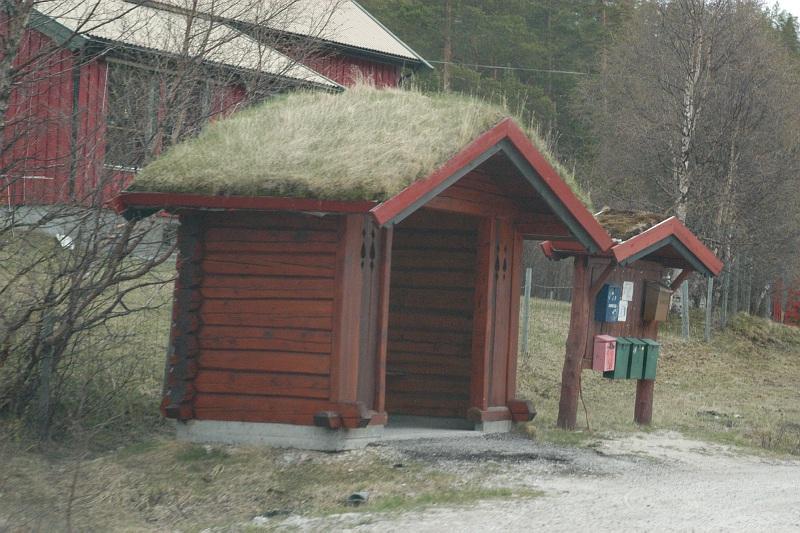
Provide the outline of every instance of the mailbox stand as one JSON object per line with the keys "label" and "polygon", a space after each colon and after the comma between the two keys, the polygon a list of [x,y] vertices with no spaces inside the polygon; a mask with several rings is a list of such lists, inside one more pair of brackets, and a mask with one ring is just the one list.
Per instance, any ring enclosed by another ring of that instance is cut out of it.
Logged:
{"label": "mailbox stand", "polygon": [[[654,383],[659,347],[657,340],[659,322],[667,318],[671,293],[685,281],[693,271],[708,276],[718,276],[723,267],[722,262],[675,217],[660,221],[659,215],[605,210],[595,216],[616,242],[609,250],[593,252],[569,242],[548,241],[541,244],[545,255],[552,259],[574,258],[573,296],[557,426],[572,430],[576,424],[581,369],[600,369],[594,339],[602,335],[617,337],[616,364],[613,372],[603,368],[605,377],[616,379],[638,379],[633,419],[639,424],[651,423]],[[662,284],[665,271],[678,268],[683,270],[668,288]],[[651,343],[637,339],[653,339]]]}

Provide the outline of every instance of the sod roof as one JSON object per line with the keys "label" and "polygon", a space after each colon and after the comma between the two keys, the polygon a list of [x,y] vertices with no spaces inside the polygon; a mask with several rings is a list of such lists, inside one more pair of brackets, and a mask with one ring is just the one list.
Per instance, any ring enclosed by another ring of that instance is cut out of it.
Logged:
{"label": "sod roof", "polygon": [[614,239],[618,241],[625,241],[647,230],[668,218],[661,214],[642,211],[612,209],[605,206],[601,211],[594,215],[597,220],[611,236]]}
{"label": "sod roof", "polygon": [[[228,118],[211,123],[195,138],[174,146],[139,172],[129,190],[134,191],[310,198],[318,199],[383,201],[395,195],[413,182],[426,177],[482,134],[510,115],[503,107],[463,96],[426,94],[416,91],[373,88],[362,84],[339,94],[320,92],[294,92],[241,111]],[[534,135],[528,136],[578,194],[573,179],[544,148],[544,143]]]}

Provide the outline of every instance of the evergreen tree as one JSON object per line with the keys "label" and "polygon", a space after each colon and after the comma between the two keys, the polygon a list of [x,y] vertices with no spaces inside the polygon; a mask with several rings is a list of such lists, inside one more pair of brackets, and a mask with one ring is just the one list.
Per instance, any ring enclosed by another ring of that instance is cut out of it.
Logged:
{"label": "evergreen tree", "polygon": [[[585,152],[586,133],[570,109],[571,96],[578,81],[597,70],[601,52],[633,7],[632,0],[364,0],[364,7],[372,12],[399,36],[435,65],[436,71],[422,74],[418,80],[425,90],[441,90],[445,84],[442,60],[447,52],[451,62],[447,70],[447,89],[495,100],[503,100],[526,121],[536,122],[558,141],[558,151],[572,159]],[[449,34],[450,46],[445,46]]]}

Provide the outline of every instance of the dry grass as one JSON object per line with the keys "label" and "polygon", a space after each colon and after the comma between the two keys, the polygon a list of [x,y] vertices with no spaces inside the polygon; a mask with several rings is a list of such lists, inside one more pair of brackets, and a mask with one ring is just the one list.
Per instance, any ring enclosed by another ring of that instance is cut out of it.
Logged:
{"label": "dry grass", "polygon": [[[130,190],[158,192],[179,192],[218,195],[257,195],[347,200],[360,199],[382,201],[394,195],[414,181],[426,177],[476,138],[510,114],[504,107],[458,95],[426,94],[413,90],[376,89],[366,85],[359,85],[341,94],[317,92],[298,92],[275,98],[211,124],[196,138],[173,147],[138,174]],[[547,151],[545,143],[531,130],[528,134],[580,196],[574,180]]]}
{"label": "dry grass", "polygon": [[[662,335],[663,346],[655,389],[653,429],[676,429],[695,437],[757,449],[800,455],[800,329],[776,324],[755,317],[737,316],[729,331],[717,333],[710,345],[697,340],[686,341],[670,334]],[[533,399],[539,413],[534,423],[538,437],[572,443],[606,432],[640,431],[633,421],[635,380],[608,380],[591,371],[584,371],[582,389],[593,433],[587,432],[584,410],[579,406],[578,426],[585,429],[582,433],[565,435],[553,429],[557,415],[561,373],[568,322],[569,304],[561,303],[561,308],[553,312],[554,302],[546,302],[548,313],[561,312],[563,320],[547,320],[533,324],[531,344],[536,343],[537,350],[520,361],[519,396]],[[542,317],[544,301],[534,300],[533,315]]]}
{"label": "dry grass", "polygon": [[641,211],[621,210],[612,209],[605,207],[594,216],[613,238],[624,241],[632,237],[641,233],[668,218],[661,214]]}
{"label": "dry grass", "polygon": [[[220,528],[225,531],[241,531],[256,517],[273,517],[277,522],[289,514],[311,516],[354,511],[388,512],[422,508],[432,505],[455,505],[496,498],[536,497],[535,491],[501,489],[485,486],[479,481],[405,459],[399,464],[396,457],[378,448],[335,454],[289,450],[241,448],[214,448],[179,443],[169,439],[155,439],[83,461],[5,450],[0,456],[0,530],[4,526],[46,531],[64,530],[69,515],[73,529],[80,531],[197,531],[208,528]],[[369,504],[356,508],[346,506],[346,497],[357,491],[370,492]]]}

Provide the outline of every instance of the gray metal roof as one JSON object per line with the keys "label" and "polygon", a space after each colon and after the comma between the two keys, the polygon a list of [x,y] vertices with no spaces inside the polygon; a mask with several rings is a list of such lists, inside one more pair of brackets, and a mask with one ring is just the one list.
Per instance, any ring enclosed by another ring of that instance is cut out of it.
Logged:
{"label": "gray metal roof", "polygon": [[[80,0],[60,0],[38,4],[36,10],[45,17],[32,18],[31,27],[58,24],[57,32],[74,47],[79,46],[90,40],[98,40],[127,47],[178,55],[185,53],[184,44],[189,43],[188,54],[200,56],[205,61],[233,68],[257,71],[327,87],[340,88],[339,84],[227,25],[198,18],[193,19],[191,28],[187,28],[187,17],[173,12],[118,0],[103,0],[99,2]],[[185,38],[188,29],[189,40]]]}
{"label": "gray metal roof", "polygon": [[[236,0],[197,0],[196,9],[218,17],[241,22],[260,25],[297,35],[306,36],[332,43],[394,57],[430,66],[422,57],[396,36],[354,0],[247,0],[243,2]],[[131,0],[148,2],[152,5],[161,4],[182,9],[190,9],[194,0]]]}

